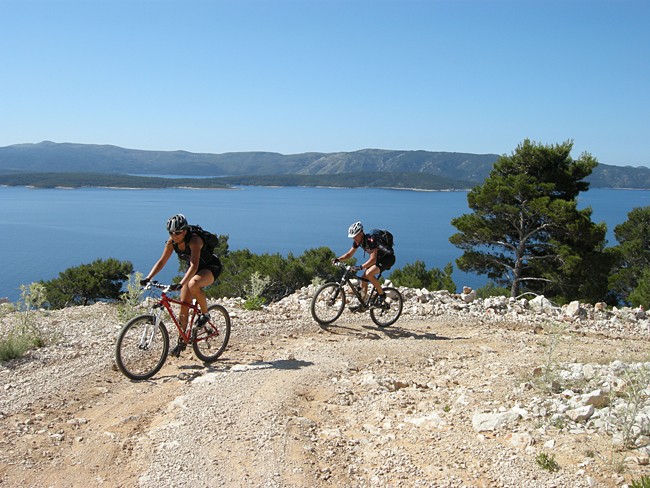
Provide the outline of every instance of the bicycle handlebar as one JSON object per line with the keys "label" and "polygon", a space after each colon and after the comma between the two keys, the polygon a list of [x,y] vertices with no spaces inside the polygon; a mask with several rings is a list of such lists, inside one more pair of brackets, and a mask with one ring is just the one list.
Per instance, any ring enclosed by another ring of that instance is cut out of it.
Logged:
{"label": "bicycle handlebar", "polygon": [[[349,272],[355,273],[362,270],[363,269],[361,266],[357,266],[347,265],[339,261],[335,261],[333,264],[336,266],[340,267],[345,268],[346,271]],[[381,269],[380,272],[375,276],[379,279],[382,275]],[[357,276],[357,277],[363,280],[368,280],[362,276]]]}
{"label": "bicycle handlebar", "polygon": [[165,292],[169,292],[172,285],[170,284],[164,284],[157,281],[149,281],[142,289],[147,290],[153,288],[157,288],[162,290]]}
{"label": "bicycle handlebar", "polygon": [[337,261],[333,263],[335,266],[342,267],[346,269],[346,271],[356,272],[361,270],[362,268],[358,266],[347,265],[339,261]]}

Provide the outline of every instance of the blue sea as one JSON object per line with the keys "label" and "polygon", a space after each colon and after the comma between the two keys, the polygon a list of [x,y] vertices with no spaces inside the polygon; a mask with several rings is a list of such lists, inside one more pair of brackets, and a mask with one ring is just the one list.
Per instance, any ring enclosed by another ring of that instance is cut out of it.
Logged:
{"label": "blue sea", "polygon": [[[167,236],[164,222],[175,213],[185,213],[189,221],[219,234],[228,234],[231,250],[248,248],[255,253],[275,253],[300,255],[308,249],[327,245],[338,255],[349,249],[351,242],[347,237],[347,228],[354,221],[361,220],[367,229],[375,227],[388,229],[394,234],[397,260],[393,270],[420,259],[430,268],[442,268],[460,256],[460,251],[447,240],[456,231],[450,224],[451,219],[468,212],[466,192],[434,192],[380,189],[284,188],[246,187],[224,190],[165,189],[161,190],[119,189],[33,189],[21,187],[0,187],[0,224],[4,242],[0,263],[0,296],[14,301],[19,298],[21,284],[56,278],[62,270],[101,258],[113,258],[132,261],[135,269],[146,274],[160,255]],[[627,219],[628,212],[634,208],[650,205],[650,191],[592,189],[580,196],[580,207],[592,206],[594,222],[607,222],[609,245],[616,245],[612,229]],[[454,264],[454,280],[459,289],[466,285],[478,288],[486,283],[486,277],[459,272]],[[179,273],[173,259],[156,278],[165,281]]]}

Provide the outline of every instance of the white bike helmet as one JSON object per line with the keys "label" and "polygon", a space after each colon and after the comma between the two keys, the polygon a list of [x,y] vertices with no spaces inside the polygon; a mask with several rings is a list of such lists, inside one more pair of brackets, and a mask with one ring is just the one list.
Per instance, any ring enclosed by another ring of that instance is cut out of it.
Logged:
{"label": "white bike helmet", "polygon": [[183,230],[187,228],[188,224],[187,220],[184,215],[178,214],[169,218],[166,225],[168,232],[173,232]]}
{"label": "white bike helmet", "polygon": [[359,221],[354,223],[349,227],[348,234],[348,238],[352,238],[359,234],[359,233],[363,232],[363,227],[362,223]]}

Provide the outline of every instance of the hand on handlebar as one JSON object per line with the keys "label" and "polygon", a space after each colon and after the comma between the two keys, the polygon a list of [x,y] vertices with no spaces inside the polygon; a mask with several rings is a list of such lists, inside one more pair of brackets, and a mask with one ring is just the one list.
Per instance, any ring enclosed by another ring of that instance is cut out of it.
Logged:
{"label": "hand on handlebar", "polygon": [[145,278],[145,279],[140,280],[139,285],[140,283],[140,286],[144,287],[150,283],[150,279],[149,278]]}
{"label": "hand on handlebar", "polygon": [[340,267],[344,267],[353,272],[357,272],[363,269],[362,266],[348,266],[343,263],[337,259],[333,259],[335,260],[332,260],[332,264],[333,264]]}
{"label": "hand on handlebar", "polygon": [[182,286],[180,283],[175,283],[177,284],[171,284],[169,287],[169,291],[177,291],[181,290]]}

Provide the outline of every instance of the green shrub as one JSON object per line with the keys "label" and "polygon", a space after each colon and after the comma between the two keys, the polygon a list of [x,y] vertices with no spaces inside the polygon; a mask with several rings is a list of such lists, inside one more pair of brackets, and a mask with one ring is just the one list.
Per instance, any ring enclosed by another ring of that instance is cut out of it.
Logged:
{"label": "green shrub", "polygon": [[243,307],[248,310],[259,310],[262,308],[266,301],[262,296],[265,290],[269,285],[271,281],[270,276],[261,276],[259,272],[255,271],[250,277],[250,281],[246,291],[246,300],[244,303]]}
{"label": "green shrub", "polygon": [[646,310],[650,309],[650,268],[644,269],[636,286],[629,295],[629,302],[634,306],[643,306]]}
{"label": "green shrub", "polygon": [[2,362],[21,357],[29,348],[29,345],[22,335],[15,333],[15,331],[10,331],[5,338],[0,339],[0,360]]}
{"label": "green shrub", "polygon": [[314,277],[311,282],[311,286],[312,285],[316,287],[319,287],[326,283],[327,281],[326,279],[319,277]]}
{"label": "green shrub", "polygon": [[493,282],[489,282],[489,283],[480,288],[476,290],[478,298],[482,298],[483,299],[491,297],[501,296],[510,297],[510,290],[507,288],[499,286]]}
{"label": "green shrub", "polygon": [[106,260],[98,259],[91,263],[69,268],[59,274],[58,278],[41,283],[45,286],[47,301],[51,308],[59,309],[74,305],[86,305],[103,300],[119,300],[121,295],[124,282],[129,279],[129,275],[133,272],[132,262],[126,261],[122,262],[112,257]]}
{"label": "green shrub", "polygon": [[262,309],[266,302],[263,297],[256,296],[254,297],[248,297],[243,304],[242,307],[247,310],[253,311]]}
{"label": "green shrub", "polygon": [[650,367],[643,363],[631,366],[623,371],[622,377],[626,386],[618,395],[624,399],[623,408],[618,409],[615,416],[611,419],[607,419],[611,427],[619,432],[622,438],[624,447],[630,448],[634,448],[634,442],[639,431],[643,432],[643,427],[637,419],[640,413],[650,405]]}
{"label": "green shrub", "polygon": [[650,287],[647,282],[650,277],[650,248],[648,244],[648,236],[650,228],[650,206],[633,208],[628,214],[626,221],[614,227],[614,234],[619,244],[607,250],[614,256],[613,266],[608,278],[609,288],[615,295],[619,302],[626,304],[631,303],[636,306],[641,305],[647,307],[650,303]]}
{"label": "green shrub", "polygon": [[0,340],[0,361],[6,361],[21,357],[29,350],[39,348],[46,346],[48,342],[47,337],[35,328],[30,328],[24,329],[20,325],[8,332],[8,334]]}
{"label": "green shrub", "polygon": [[391,281],[397,286],[401,286],[411,288],[425,288],[430,291],[439,290],[447,290],[453,293],[456,291],[456,286],[451,277],[453,270],[453,266],[449,262],[445,267],[443,271],[437,268],[427,270],[424,261],[417,260],[413,263],[406,264],[403,268],[394,270],[390,276]]}
{"label": "green shrub", "polygon": [[640,479],[632,481],[629,486],[631,488],[650,488],[650,477],[648,476],[642,476]]}
{"label": "green shrub", "polygon": [[136,272],[135,274],[130,276],[127,285],[127,291],[120,296],[121,301],[118,307],[118,317],[121,322],[125,323],[132,318],[141,313],[141,305],[143,297],[143,291],[139,283],[143,276],[141,272]]}
{"label": "green shrub", "polygon": [[550,472],[554,472],[559,470],[560,468],[553,455],[549,455],[541,451],[536,457],[536,462],[539,467]]}
{"label": "green shrub", "polygon": [[541,367],[541,376],[537,379],[541,382],[540,387],[549,392],[558,392],[562,387],[561,378],[562,380],[562,371],[563,367],[560,360],[559,345],[566,340],[567,325],[557,322],[547,322],[544,324],[545,338],[544,363]]}
{"label": "green shrub", "polygon": [[331,280],[336,274],[338,270],[330,262],[336,255],[328,248],[323,247],[309,250],[297,257],[290,253],[286,258],[279,254],[255,254],[247,249],[230,252],[221,258],[223,266],[223,271],[216,284],[206,289],[206,295],[211,298],[234,297],[249,297],[254,296],[250,289],[252,276],[256,273],[260,276],[269,277],[269,282],[258,295],[267,303],[279,300],[310,284],[314,279]]}
{"label": "green shrub", "polygon": [[35,316],[43,305],[45,294],[43,285],[39,283],[33,283],[28,286],[21,284],[21,298],[16,304],[14,309],[18,322],[0,341],[0,361],[6,361],[23,356],[26,351],[30,349],[42,347],[46,345],[48,341],[47,335],[43,332],[39,326],[39,322]]}

